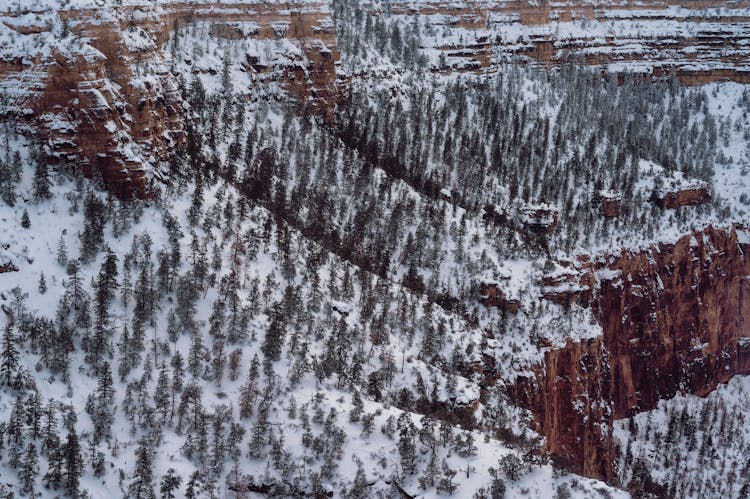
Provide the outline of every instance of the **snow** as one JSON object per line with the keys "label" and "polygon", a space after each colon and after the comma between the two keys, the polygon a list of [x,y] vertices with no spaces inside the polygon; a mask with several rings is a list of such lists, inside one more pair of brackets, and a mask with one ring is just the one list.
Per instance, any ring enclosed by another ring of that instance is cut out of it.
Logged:
{"label": "snow", "polygon": [[[746,464],[747,451],[750,446],[750,428],[747,424],[747,408],[750,401],[750,376],[735,376],[726,385],[721,385],[704,399],[693,395],[678,395],[672,399],[659,401],[657,408],[639,414],[633,418],[616,421],[614,435],[619,451],[619,477],[623,484],[628,484],[635,471],[635,463],[639,460],[656,483],[677,489],[676,494],[685,497],[743,497],[742,486],[748,483],[739,470]],[[631,435],[629,428],[634,423],[635,434]],[[707,449],[703,448],[709,438],[711,442]]]}
{"label": "snow", "polygon": [[[0,239],[4,253],[18,263],[19,271],[0,276],[5,290],[19,287],[28,294],[26,306],[29,313],[44,315],[55,308],[67,275],[56,259],[58,241],[62,238],[72,257],[76,252],[82,215],[70,208],[75,186],[58,177],[53,200],[40,203],[23,202],[17,207],[0,206]],[[368,480],[384,485],[398,459],[394,441],[379,431],[389,417],[398,418],[402,411],[366,400],[364,410],[375,414],[375,432],[369,436],[362,435],[360,424],[339,421],[346,436],[344,453],[339,460],[339,476],[348,484],[354,478],[357,462],[364,461]],[[282,410],[292,396],[299,404],[312,403],[318,393],[322,393],[321,403],[325,413],[334,410],[345,417],[349,407],[349,394],[336,388],[335,382],[316,383],[309,375],[292,392],[278,400],[278,407],[274,407],[271,418],[284,435],[287,448],[300,459],[303,451],[300,420],[287,417]],[[489,468],[505,455],[520,452],[492,438],[486,439],[482,433],[474,432],[473,437],[477,450],[475,456],[467,458],[441,450],[438,457],[462,473],[470,473],[468,478],[457,477],[456,497],[470,496],[480,485],[490,482]],[[190,193],[186,192],[150,205],[141,205],[141,217],[125,233],[114,237],[109,223],[107,227],[106,244],[121,258],[130,251],[132,235],[149,234],[155,249],[167,245],[168,241],[161,224],[165,209],[177,214],[185,227],[184,215],[190,202]],[[134,466],[133,453],[140,435],[132,432],[125,416],[118,409],[113,428],[119,442],[119,452],[115,455],[104,449],[108,464],[106,475],[97,479],[86,471],[80,485],[93,497],[110,497],[126,490],[118,486],[118,469],[126,473],[126,484]],[[608,487],[596,481],[558,472],[548,465],[533,467],[518,480],[507,483],[509,495],[551,496],[562,483],[583,498],[603,489],[615,497],[626,497],[625,493]],[[80,435],[84,435],[90,430],[90,417],[82,411],[87,396],[96,389],[96,379],[87,375],[81,352],[73,352],[72,357],[73,372],[68,385],[64,379],[52,376],[37,384],[42,399],[53,399],[79,409],[77,427]],[[183,491],[188,475],[197,468],[181,451],[181,439],[166,427],[165,439],[156,456],[153,468],[156,480],[172,466],[183,476]],[[405,366],[404,374],[394,378],[393,388],[410,386],[417,372],[426,380],[442,376],[441,372],[414,359],[410,347],[398,340],[395,344],[396,362]],[[205,385],[204,407],[214,410],[236,398],[242,380],[226,381],[220,388]],[[458,377],[455,395],[440,388],[440,399],[460,405],[475,403],[479,398],[479,388],[472,380]],[[260,278],[276,272],[270,249],[260,253],[254,265],[242,267],[243,279]],[[457,327],[450,340],[458,346],[477,334],[464,330],[457,317],[449,320]],[[347,321],[357,325],[358,308],[339,300],[331,300],[331,306],[348,314]],[[205,325],[216,290],[210,289],[205,299],[199,303],[198,322]],[[266,467],[265,461],[243,460],[244,471],[260,476]],[[24,367],[34,373],[38,356],[24,348]],[[95,261],[83,267],[85,283],[94,275],[102,259],[101,254]],[[242,372],[258,346],[258,342],[243,346]],[[7,393],[0,391],[0,414],[7,415],[13,404]],[[260,220],[266,215],[254,209],[247,229],[260,231]],[[17,229],[23,207],[29,210],[31,221],[30,229]],[[124,320],[129,312],[118,300],[114,309],[115,321]],[[50,289],[44,295],[38,292],[36,285],[43,271]],[[251,323],[252,330],[263,331],[268,323],[259,317]],[[189,339],[183,335],[174,347],[187,352]],[[404,482],[405,489],[415,493],[419,491],[414,478]],[[215,188],[206,194],[209,204],[220,195]],[[14,484],[15,471],[5,470],[2,475]],[[165,309],[159,312],[158,324],[165,324]],[[24,185],[29,185],[31,170],[26,168]],[[116,382],[117,393],[124,394],[124,384]],[[422,497],[439,497],[432,488]],[[421,422],[416,415],[409,415],[418,428]],[[320,352],[314,342],[310,346],[311,354]],[[21,141],[16,147],[24,151],[29,146]],[[52,497],[50,491],[42,489],[42,497]],[[312,426],[316,433],[323,430],[321,424]],[[187,254],[189,241],[187,237],[183,240]],[[43,457],[41,463],[43,470],[47,463]],[[157,329],[152,334],[164,334]],[[281,366],[282,372],[290,366]]]}
{"label": "snow", "polygon": [[[743,88],[735,83],[707,86],[707,112],[729,123],[717,144],[727,161],[712,165],[711,190],[721,198],[721,208],[709,213],[692,212],[686,220],[656,213],[657,234],[647,234],[643,227],[624,228],[609,238],[569,237],[575,241],[572,250],[562,250],[562,241],[571,234],[564,225],[547,239],[552,251],[546,258],[517,252],[512,258],[500,257],[498,232],[486,225],[477,214],[458,205],[455,179],[439,190],[443,199],[431,202],[404,182],[390,179],[377,169],[366,182],[385,197],[413,201],[414,214],[434,205],[443,209],[444,219],[426,232],[446,238],[432,275],[419,268],[423,278],[433,277],[440,287],[463,298],[469,290],[473,299],[477,283],[496,284],[508,300],[518,301],[520,309],[515,315],[473,306],[464,315],[433,307],[431,312],[424,296],[406,292],[397,283],[408,272],[404,244],[407,234],[414,235],[421,229],[417,220],[400,233],[397,251],[403,254],[384,279],[372,277],[399,306],[381,310],[387,342],[374,346],[364,333],[367,322],[361,317],[365,289],[354,283],[350,296],[322,300],[326,304],[301,327],[309,360],[320,361],[327,347],[321,339],[338,323],[366,346],[366,372],[374,372],[390,361],[396,365],[396,372],[388,390],[411,390],[419,376],[429,384],[434,379],[436,401],[452,407],[477,404],[476,420],[495,407],[480,399],[481,373],[456,376],[455,387],[449,387],[447,372],[420,358],[419,346],[427,328],[441,324],[448,330],[440,361],[447,364],[453,351],[466,353],[466,360],[481,363],[483,353],[495,357],[498,386],[509,386],[543,360],[545,353],[568,342],[595,338],[603,334],[591,308],[573,304],[566,308],[541,299],[545,292],[576,292],[588,289],[575,282],[564,282],[561,286],[543,287],[541,278],[574,279],[579,270],[554,263],[551,272],[544,272],[545,259],[553,258],[573,261],[577,254],[610,255],[612,247],[643,248],[661,240],[671,241],[691,228],[747,220],[747,204],[741,195],[748,192],[747,141],[733,124],[748,122],[741,103]],[[295,137],[303,124],[279,103],[287,97],[280,89],[279,77],[288,68],[306,68],[300,44],[285,39],[228,41],[210,35],[211,23],[195,23],[180,32],[182,43],[173,58],[167,42],[160,57],[135,73],[132,83],[136,90],[154,86],[161,80],[154,75],[169,75],[174,71],[189,81],[195,75],[211,95],[222,93],[222,71],[228,56],[227,74],[248,115],[242,131],[259,126],[263,145],[274,144],[281,152],[287,144],[281,143],[279,129],[291,125]],[[82,221],[79,188],[60,175],[52,202],[35,203],[25,199],[15,207],[0,206],[0,261],[13,261],[20,269],[0,277],[3,289],[20,288],[29,294],[27,305],[30,312],[52,317],[67,273],[56,261],[57,241],[62,238],[71,254],[77,254]],[[341,388],[335,376],[320,382],[308,371],[297,386],[276,394],[270,417],[283,436],[293,459],[301,461],[307,452],[301,442],[302,424],[283,413],[292,397],[300,403],[312,402],[320,391],[325,412],[335,409],[346,437],[335,486],[350,486],[358,460],[365,460],[368,480],[384,486],[398,461],[396,443],[379,431],[389,417],[398,418],[403,411],[373,400],[364,400],[367,412],[378,413],[372,436],[362,436],[361,425],[346,422],[352,394]],[[114,235],[108,223],[106,242],[122,258],[130,249],[135,234],[150,234],[155,249],[166,248],[169,243],[162,222],[165,212],[177,216],[183,228],[189,227],[186,218],[192,186],[185,191],[164,188],[163,197],[139,208],[144,212],[124,234]],[[443,100],[446,87],[459,81],[456,75],[417,78],[389,60],[368,53],[358,67],[346,58],[339,74],[368,73],[358,84],[392,89],[398,96],[422,85]],[[626,493],[540,465],[517,481],[508,482],[508,497],[552,497],[559,485],[566,483],[579,497],[593,497],[598,489],[621,498]],[[465,466],[477,468],[461,481],[456,497],[470,497],[478,487],[490,483],[488,468],[509,453],[521,453],[507,443],[475,431],[478,455],[463,459],[441,448],[440,457],[462,472]],[[133,468],[133,451],[140,434],[133,433],[121,409],[118,410],[114,429],[121,440],[121,455],[106,455],[112,468],[101,480],[87,474],[83,486],[95,497],[111,497],[119,489],[115,469],[129,474]],[[661,191],[708,186],[708,182],[666,169],[655,162],[640,159],[638,181],[631,200],[613,190],[600,190],[602,196],[621,196],[625,202],[647,199],[661,181]],[[44,372],[38,376],[41,394],[81,409],[96,381],[86,371],[80,350],[72,354],[75,367],[70,386]],[[303,287],[303,308],[311,299],[307,274],[290,279],[280,274],[276,242],[264,243],[255,257],[240,257],[242,281],[289,280]],[[270,215],[266,210],[252,207],[248,220],[236,230],[229,227],[194,227],[198,235],[218,245],[224,267],[216,279],[227,274],[227,262],[233,262],[225,242],[238,234],[254,234],[243,241],[255,245]],[[1,57],[46,57],[52,52],[53,33],[17,37],[14,30],[0,23]],[[500,214],[518,215],[526,220],[536,210],[550,214],[543,220],[552,223],[551,213],[563,209],[546,203],[532,205],[506,203],[509,187],[496,180],[483,199]],[[159,475],[172,465],[186,478],[196,467],[181,451],[182,436],[168,428],[154,467]],[[521,80],[529,111],[549,114],[555,120],[561,106],[554,96],[545,103],[540,96],[550,90],[527,76]],[[455,47],[484,35],[469,30],[452,29],[427,41],[423,51],[435,62],[439,45]],[[237,399],[243,376],[220,387],[205,383],[204,402],[209,411]],[[104,56],[89,44],[89,40],[69,38],[61,41],[64,58],[83,56],[94,60]],[[139,28],[120,32],[128,51],[148,51],[156,47],[151,35]],[[292,263],[301,275],[311,254],[322,249],[292,230],[292,246],[299,252]],[[557,23],[564,36],[601,36],[608,23]],[[328,252],[319,272],[321,283],[347,268],[354,275],[357,269]],[[211,313],[211,303],[218,298],[218,288],[209,286],[200,300],[196,317],[202,335]],[[505,409],[513,435],[534,435],[525,422],[529,414],[508,404]],[[227,195],[237,198],[240,194],[230,186],[212,187],[206,193],[207,210],[220,211]],[[159,16],[163,3],[124,0],[124,6],[135,6],[134,16]],[[340,157],[334,152],[335,178],[331,182],[341,188],[336,194],[348,201],[352,186],[344,183]],[[247,329],[261,339],[269,327],[270,315],[265,311],[255,314]],[[41,117],[55,130],[73,132],[77,124],[67,121],[62,113]],[[246,372],[252,354],[259,352],[259,339],[249,340],[238,347],[243,353],[240,371]],[[165,299],[149,334],[159,337],[172,303]],[[130,161],[139,162],[146,154],[133,142],[124,142],[119,149]],[[261,477],[268,465],[264,460],[242,459],[243,470]],[[515,23],[497,16],[493,32],[514,36]],[[358,206],[343,208],[341,219],[329,221],[339,230],[352,221]],[[617,270],[595,271],[596,283],[624,278]],[[257,22],[237,22],[229,25],[247,35],[257,32]],[[277,377],[288,378],[292,362],[285,356],[275,368]],[[34,88],[13,79],[2,83],[19,95]],[[84,267],[86,285],[96,275],[102,256]],[[29,230],[18,229],[22,208],[28,208],[33,226]],[[224,13],[244,13],[249,7],[243,3],[225,2]],[[114,321],[125,323],[132,307],[117,304]],[[36,373],[37,354],[24,350],[25,368]],[[406,321],[399,314],[413,310],[416,331],[404,331]],[[0,414],[5,417],[10,410],[11,396],[0,395]],[[81,412],[77,428],[82,434],[90,430],[90,418]],[[422,16],[422,26],[451,22],[438,16]],[[99,89],[87,89],[101,107],[110,105]],[[231,136],[221,137],[217,152],[223,162]],[[42,295],[36,285],[44,271],[50,290]],[[173,347],[186,353],[190,340],[184,334]],[[412,493],[420,493],[415,478],[407,479],[405,488]],[[253,302],[246,285],[239,295],[243,305]],[[22,192],[30,192],[30,168],[26,167]],[[59,29],[59,20],[45,13],[34,26],[49,18],[54,29]],[[737,231],[740,244],[750,244],[748,230]],[[158,163],[146,160],[143,167],[159,175]],[[186,235],[179,241],[184,253],[189,253],[190,238]],[[289,175],[296,179],[298,165],[289,158]],[[264,301],[280,300],[283,284]],[[92,4],[89,0],[71,0],[78,9]],[[666,26],[677,34],[696,27]],[[12,145],[19,150],[29,150],[23,139]],[[465,238],[460,243],[454,233],[465,227]],[[105,92],[117,93],[117,88],[104,81]],[[52,6],[51,0],[36,0],[33,5]],[[285,21],[274,26],[280,32],[289,29]],[[314,424],[315,434],[323,434],[324,426]],[[422,497],[438,497],[431,487]],[[466,74],[465,83],[482,80]],[[125,384],[117,382],[118,394],[125,392]],[[21,72],[27,83],[36,76]],[[522,38],[535,34],[524,27]],[[3,470],[3,475],[14,477],[15,471]],[[417,414],[408,414],[419,427]],[[104,125],[116,132],[115,123]],[[475,102],[467,106],[469,117]]]}

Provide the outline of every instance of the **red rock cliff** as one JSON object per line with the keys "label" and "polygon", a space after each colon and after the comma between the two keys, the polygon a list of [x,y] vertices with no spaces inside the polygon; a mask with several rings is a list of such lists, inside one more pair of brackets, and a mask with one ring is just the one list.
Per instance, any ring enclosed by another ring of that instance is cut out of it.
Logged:
{"label": "red rock cliff", "polygon": [[661,77],[673,74],[684,84],[702,84],[714,81],[733,80],[746,83],[750,81],[750,54],[746,42],[750,32],[750,16],[746,3],[730,0],[687,1],[665,0],[646,0],[635,2],[624,0],[597,2],[590,0],[575,0],[530,2],[515,0],[490,0],[467,2],[459,4],[429,0],[407,2],[395,0],[392,11],[402,15],[433,16],[431,22],[441,24],[443,29],[464,28],[459,39],[458,32],[451,38],[438,39],[435,47],[445,53],[448,66],[454,70],[476,70],[491,67],[499,61],[520,57],[545,65],[560,64],[574,56],[578,62]]}
{"label": "red rock cliff", "polygon": [[635,254],[624,253],[608,267],[621,272],[618,278],[602,282],[598,300],[594,305],[603,330],[604,343],[610,353],[612,369],[612,399],[615,418],[627,417],[633,413],[653,409],[660,399],[671,397],[681,391],[705,396],[720,383],[728,381],[734,374],[750,372],[750,346],[746,343],[750,336],[750,245],[744,235],[746,231],[724,231],[710,228],[684,237],[673,245],[660,245],[648,251]]}
{"label": "red rock cliff", "polygon": [[679,392],[704,396],[736,374],[750,374],[750,232],[740,228],[721,230],[710,227],[683,237],[674,244],[661,244],[639,252],[625,252],[588,271],[608,270],[599,274],[599,285],[590,303],[603,331],[602,337],[582,342],[570,342],[563,348],[546,352],[543,365],[536,368],[534,377],[520,379],[516,387],[518,399],[533,411],[539,431],[547,438],[547,450],[569,462],[575,470],[586,475],[607,479],[612,477],[612,421],[655,408],[660,399],[670,398]]}
{"label": "red rock cliff", "polygon": [[[162,50],[173,29],[190,22],[209,21],[217,28],[223,23],[247,21],[259,26],[257,33],[241,35],[261,38],[286,37],[301,47],[304,56],[277,73],[281,86],[301,101],[311,101],[313,110],[331,118],[336,98],[336,63],[339,57],[332,23],[327,5],[320,3],[291,3],[187,4],[177,2],[153,7],[145,6],[122,7],[114,17],[111,12],[92,10],[62,10],[57,13],[68,25],[71,33],[87,42],[90,48],[78,52],[55,48],[32,57],[0,61],[0,80],[18,80],[27,90],[16,104],[27,111],[24,115],[47,143],[50,160],[72,169],[81,169],[86,176],[100,176],[108,188],[121,197],[147,196],[151,170],[182,146],[184,107],[174,77],[169,72]],[[49,27],[41,24],[31,31],[25,26],[6,22],[6,26],[17,31],[19,38],[49,31]],[[282,34],[278,31],[281,25],[287,27]],[[136,35],[137,42],[127,39]]]}

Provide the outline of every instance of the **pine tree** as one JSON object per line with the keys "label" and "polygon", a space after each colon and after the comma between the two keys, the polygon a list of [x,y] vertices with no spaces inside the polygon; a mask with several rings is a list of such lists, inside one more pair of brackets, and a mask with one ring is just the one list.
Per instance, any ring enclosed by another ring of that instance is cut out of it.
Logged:
{"label": "pine tree", "polygon": [[32,184],[32,188],[34,199],[38,201],[45,199],[49,199],[52,197],[51,188],[51,182],[50,180],[46,161],[40,157],[36,162]]}
{"label": "pine tree", "polygon": [[352,409],[350,410],[349,417],[349,422],[358,422],[363,414],[364,404],[360,394],[359,390],[355,390],[352,399]]}
{"label": "pine tree", "polygon": [[18,180],[9,161],[4,161],[0,160],[0,199],[8,206],[14,206],[17,197],[16,188],[16,183]]}
{"label": "pine tree", "polygon": [[365,472],[360,460],[357,464],[357,470],[352,488],[348,492],[347,497],[351,499],[364,499],[369,497],[369,484],[366,478]]}
{"label": "pine tree", "polygon": [[10,447],[9,456],[9,464],[14,468],[19,469],[23,456],[25,436],[24,435],[24,423],[25,413],[20,395],[16,400],[11,411],[10,419],[6,428],[7,442]]}
{"label": "pine tree", "polygon": [[162,478],[160,486],[161,499],[175,499],[174,491],[178,489],[182,481],[182,477],[177,474],[174,468],[169,468],[166,473]]}
{"label": "pine tree", "polygon": [[255,400],[259,392],[257,385],[257,380],[259,372],[259,363],[257,355],[255,355],[251,362],[247,380],[241,388],[239,404],[240,416],[242,418],[246,418],[252,416]]}
{"label": "pine tree", "polygon": [[437,491],[444,494],[451,495],[456,491],[457,485],[453,481],[457,471],[450,467],[445,459],[443,459],[442,466],[443,476],[441,477],[437,486]]}
{"label": "pine tree", "polygon": [[398,417],[397,426],[399,433],[398,448],[401,459],[402,470],[405,475],[411,475],[415,473],[416,469],[416,452],[415,437],[416,429],[408,413],[403,413]]}
{"label": "pine tree", "polygon": [[205,350],[202,340],[202,334],[196,329],[192,334],[192,339],[188,355],[188,367],[193,377],[197,377],[201,375],[203,371],[202,365],[203,366]]}
{"label": "pine tree", "polygon": [[32,496],[34,496],[34,488],[38,473],[39,473],[38,456],[36,446],[33,442],[29,442],[27,446],[19,472],[19,476],[21,483],[23,492]]}
{"label": "pine tree", "polygon": [[25,229],[31,228],[30,227],[31,223],[30,222],[29,215],[27,209],[24,209],[21,220],[21,227]]}
{"label": "pine tree", "polygon": [[48,469],[44,476],[44,480],[47,487],[52,486],[55,491],[60,487],[63,477],[64,459],[63,448],[58,443],[58,439],[51,439],[52,445],[48,446],[47,457],[48,455]]}
{"label": "pine tree", "polygon": [[281,353],[283,346],[286,326],[282,321],[281,307],[279,303],[274,304],[270,313],[270,323],[266,331],[264,342],[262,346],[262,350],[266,357],[267,361],[278,361],[281,357]]}
{"label": "pine tree", "polygon": [[176,394],[180,392],[184,383],[184,372],[182,356],[179,352],[176,352],[171,361],[172,372],[171,387],[170,423],[174,415],[175,408]]}
{"label": "pine tree", "polygon": [[26,411],[27,424],[30,437],[35,440],[39,437],[41,430],[41,422],[43,414],[42,403],[42,397],[38,390],[27,398]]}
{"label": "pine tree", "polygon": [[40,278],[38,284],[38,290],[41,295],[45,294],[47,290],[47,286],[45,277],[44,272],[40,272]]}
{"label": "pine tree", "polygon": [[152,443],[142,438],[136,451],[136,463],[132,481],[128,488],[128,497],[135,499],[153,499],[156,497],[153,491],[152,478],[153,468],[152,449]]}
{"label": "pine tree", "polygon": [[13,388],[20,388],[20,382],[18,378],[20,353],[16,347],[13,332],[13,323],[9,321],[5,329],[2,339],[2,352],[0,352],[0,386],[7,386]]}
{"label": "pine tree", "polygon": [[203,482],[204,482],[202,474],[197,470],[192,473],[188,482],[186,486],[186,490],[185,495],[186,499],[196,499],[200,497],[200,493],[203,488]]}
{"label": "pine tree", "polygon": [[56,409],[51,400],[43,410],[43,434],[41,451],[43,455],[48,455],[55,449],[59,448],[59,439],[57,431],[57,424]]}
{"label": "pine tree", "polygon": [[161,413],[162,420],[165,420],[169,411],[171,398],[170,389],[170,381],[168,372],[165,363],[162,363],[162,366],[160,370],[154,395],[154,403],[157,411]]}
{"label": "pine tree", "polygon": [[66,266],[68,261],[67,249],[63,235],[61,234],[57,247],[57,254],[56,256],[58,264],[62,266]]}
{"label": "pine tree", "polygon": [[97,444],[103,439],[109,439],[111,435],[111,428],[114,418],[113,408],[114,394],[114,390],[112,374],[110,366],[108,362],[103,362],[100,368],[97,388],[96,392],[90,395],[87,400],[85,410],[91,417],[94,428],[93,434],[91,438],[93,443]]}
{"label": "pine tree", "polygon": [[420,487],[423,489],[428,489],[435,486],[440,469],[438,465],[438,460],[436,451],[430,454],[430,458],[426,467],[423,475],[419,479]]}
{"label": "pine tree", "polygon": [[62,464],[62,477],[64,489],[69,496],[77,497],[79,492],[79,482],[83,469],[83,465],[80,445],[77,434],[74,428],[70,428],[66,438],[66,441],[61,450]]}

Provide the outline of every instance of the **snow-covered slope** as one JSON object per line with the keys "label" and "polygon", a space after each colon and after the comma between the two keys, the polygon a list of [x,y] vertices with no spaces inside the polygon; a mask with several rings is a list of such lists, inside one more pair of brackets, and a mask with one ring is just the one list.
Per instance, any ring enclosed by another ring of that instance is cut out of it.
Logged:
{"label": "snow-covered slope", "polygon": [[[614,403],[612,381],[649,379],[621,373],[642,361],[646,340],[688,346],[690,360],[719,347],[698,341],[725,319],[740,327],[744,300],[747,237],[750,93],[738,82],[685,88],[672,81],[647,85],[569,65],[549,71],[494,59],[495,74],[433,72],[438,41],[464,43],[464,27],[430,25],[441,13],[419,15],[343,1],[327,3],[76,3],[39,2],[31,12],[12,5],[3,14],[0,119],[0,356],[0,490],[28,494],[148,497],[160,490],[165,497],[287,496],[386,497],[398,496],[561,497],[626,496],[632,472],[614,467],[612,421],[638,402]],[[689,305],[720,296],[726,301],[713,312]],[[619,392],[637,396],[642,387],[625,385]],[[736,353],[746,347],[743,338],[732,338]],[[680,310],[680,323],[670,329],[673,310]],[[691,327],[692,312],[708,319]],[[611,480],[610,486],[572,472]],[[729,291],[712,293],[720,280]]]}

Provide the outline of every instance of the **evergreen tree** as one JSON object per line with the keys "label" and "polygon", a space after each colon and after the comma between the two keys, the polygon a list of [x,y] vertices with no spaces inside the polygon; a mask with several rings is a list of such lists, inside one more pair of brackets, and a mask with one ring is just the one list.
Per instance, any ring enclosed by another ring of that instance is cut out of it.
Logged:
{"label": "evergreen tree", "polygon": [[152,442],[142,438],[136,451],[136,462],[132,480],[128,488],[128,497],[135,499],[155,499],[155,495],[153,490],[152,477],[153,469]]}
{"label": "evergreen tree", "polygon": [[66,266],[68,261],[67,249],[63,235],[61,235],[57,247],[57,252],[56,256],[58,264],[62,266]]}
{"label": "evergreen tree", "polygon": [[363,467],[361,461],[357,461],[357,470],[352,488],[348,492],[347,497],[351,499],[364,499],[369,497],[369,484],[366,478],[365,472]]}
{"label": "evergreen tree", "polygon": [[113,407],[114,395],[114,390],[112,374],[110,366],[108,362],[102,362],[99,373],[98,384],[96,392],[90,395],[87,400],[85,408],[87,413],[91,416],[93,427],[93,434],[91,438],[93,443],[98,444],[103,438],[108,440],[111,436],[111,428],[114,418],[114,411]]}
{"label": "evergreen tree", "polygon": [[15,389],[20,388],[20,381],[18,377],[19,369],[19,364],[20,354],[15,344],[15,339],[13,333],[13,327],[12,322],[8,322],[6,326],[2,339],[2,352],[0,352],[0,386],[7,386]]}
{"label": "evergreen tree", "polygon": [[62,462],[62,479],[65,492],[70,496],[77,497],[79,492],[79,484],[83,469],[83,464],[80,445],[77,434],[74,428],[69,428],[66,440],[61,450]]}
{"label": "evergreen tree", "polygon": [[282,320],[281,306],[278,302],[272,306],[270,314],[270,323],[267,329],[262,349],[267,361],[278,361],[281,357],[281,353],[283,346],[286,327]]}
{"label": "evergreen tree", "polygon": [[174,491],[178,489],[182,481],[182,477],[177,474],[174,468],[169,468],[166,473],[162,478],[160,486],[161,499],[173,499],[176,497]]}
{"label": "evergreen tree", "polygon": [[160,370],[155,391],[153,397],[156,410],[161,413],[162,420],[166,419],[169,412],[171,399],[170,388],[170,378],[165,363],[162,363],[162,366]]}
{"label": "evergreen tree", "polygon": [[442,468],[443,476],[441,477],[437,486],[437,491],[444,494],[451,495],[456,491],[457,485],[454,481],[454,478],[457,472],[457,471],[450,467],[445,459],[443,459]]}
{"label": "evergreen tree", "polygon": [[405,475],[413,475],[416,471],[416,448],[415,441],[416,429],[408,413],[403,412],[399,417],[397,422],[397,426],[399,434],[398,448],[401,459],[402,470]]}
{"label": "evergreen tree", "polygon": [[21,227],[25,229],[31,228],[30,227],[31,223],[30,222],[29,215],[27,209],[24,209],[21,220]]}
{"label": "evergreen tree", "polygon": [[38,457],[36,446],[33,442],[29,442],[27,446],[19,472],[19,478],[21,482],[23,492],[31,496],[34,496],[34,489],[37,477],[39,472]]}
{"label": "evergreen tree", "polygon": [[39,201],[45,199],[49,199],[52,197],[51,188],[51,182],[50,180],[46,161],[40,157],[36,161],[32,184],[32,191],[35,200]]}

